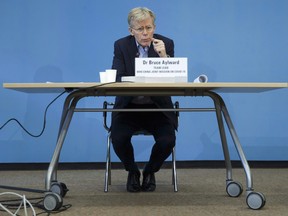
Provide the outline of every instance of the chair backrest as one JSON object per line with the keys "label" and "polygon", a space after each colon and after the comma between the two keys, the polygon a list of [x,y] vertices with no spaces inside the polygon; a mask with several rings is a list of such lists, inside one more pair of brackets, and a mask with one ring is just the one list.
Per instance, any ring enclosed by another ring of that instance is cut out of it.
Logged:
{"label": "chair backrest", "polygon": [[107,110],[108,106],[113,106],[114,104],[115,103],[110,103],[106,101],[104,101],[103,104],[103,110],[104,108],[103,115],[103,124],[104,128],[108,131],[110,131],[110,127],[108,127],[107,122]]}

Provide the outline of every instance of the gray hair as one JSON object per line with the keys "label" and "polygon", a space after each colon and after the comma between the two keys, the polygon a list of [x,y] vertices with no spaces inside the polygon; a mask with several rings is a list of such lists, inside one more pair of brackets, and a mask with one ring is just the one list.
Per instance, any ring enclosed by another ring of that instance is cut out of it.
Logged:
{"label": "gray hair", "polygon": [[128,17],[128,25],[131,27],[134,21],[135,22],[140,22],[150,17],[152,18],[153,25],[155,25],[156,16],[155,16],[154,12],[149,9],[145,7],[136,7],[138,8],[134,8],[129,12]]}

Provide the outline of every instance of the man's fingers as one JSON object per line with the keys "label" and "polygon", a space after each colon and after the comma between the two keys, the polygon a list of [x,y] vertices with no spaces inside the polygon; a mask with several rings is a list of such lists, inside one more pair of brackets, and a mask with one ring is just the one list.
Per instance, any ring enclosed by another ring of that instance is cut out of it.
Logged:
{"label": "man's fingers", "polygon": [[152,38],[152,42],[154,46],[155,51],[160,55],[162,52],[163,50],[165,54],[165,48],[164,44],[162,40],[157,40],[159,39]]}

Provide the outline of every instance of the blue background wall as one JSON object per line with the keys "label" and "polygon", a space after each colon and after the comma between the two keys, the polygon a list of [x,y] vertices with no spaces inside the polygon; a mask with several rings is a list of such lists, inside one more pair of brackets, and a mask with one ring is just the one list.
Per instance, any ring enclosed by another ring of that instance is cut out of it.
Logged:
{"label": "blue background wall", "polygon": [[[174,39],[175,45],[175,53],[177,57],[189,57],[189,81],[193,81],[196,76],[203,73],[207,74],[210,82],[288,82],[288,30],[287,26],[288,16],[288,0],[181,0],[177,1],[167,0],[150,1],[146,0],[97,1],[91,0],[28,0],[24,1],[8,0],[0,0],[0,82],[83,82],[99,81],[98,72],[111,67],[114,41],[128,34],[127,15],[130,9],[137,6],[147,6],[157,14],[157,32]],[[222,94],[228,108],[248,160],[288,160],[287,112],[288,108],[287,90],[278,90],[259,94]],[[47,116],[47,124],[44,134],[38,138],[34,138],[25,133],[17,124],[11,123],[0,131],[0,163],[26,162],[49,162],[55,146],[64,95],[50,107]],[[223,160],[223,155],[214,113],[181,113],[180,118],[180,125],[177,137],[177,160]],[[61,162],[93,162],[104,161],[106,133],[102,126],[102,115],[98,113],[75,113],[61,155]],[[27,94],[1,88],[0,87],[0,126],[10,118],[15,116],[32,134],[37,134],[42,130],[44,109],[55,98],[57,94]],[[145,143],[153,143],[151,138],[134,138],[136,156],[137,160],[147,160],[151,146]],[[178,98],[182,107],[195,106],[200,107],[213,105],[209,99],[197,98]],[[81,107],[101,106],[104,99],[91,98],[81,101]],[[231,159],[238,159],[230,137]],[[105,98],[112,101],[114,98]]]}

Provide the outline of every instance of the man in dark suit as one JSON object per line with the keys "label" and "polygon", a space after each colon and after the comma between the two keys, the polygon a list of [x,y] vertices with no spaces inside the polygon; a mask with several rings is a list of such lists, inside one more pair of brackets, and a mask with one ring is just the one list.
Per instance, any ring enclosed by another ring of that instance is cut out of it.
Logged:
{"label": "man in dark suit", "polygon": [[[112,112],[111,136],[113,147],[115,152],[122,162],[129,173],[127,181],[127,191],[131,192],[146,191],[154,191],[156,187],[155,172],[159,171],[163,163],[170,155],[175,144],[175,132],[178,124],[175,112]],[[129,30],[130,35],[116,41],[114,45],[113,69],[117,69],[117,76],[116,80],[119,82],[123,76],[135,76],[135,58],[140,57],[174,57],[174,44],[173,40],[158,34],[154,34],[155,28],[155,16],[153,12],[147,8],[135,8],[130,11],[128,18]],[[140,129],[144,129],[150,132],[154,137],[155,143],[152,149],[150,158],[143,171],[143,178],[142,185],[140,185],[140,178],[141,174],[135,162],[133,147],[131,143],[131,139],[134,133]],[[114,108],[174,108],[170,96],[140,96],[135,97],[131,96],[116,96]]]}

